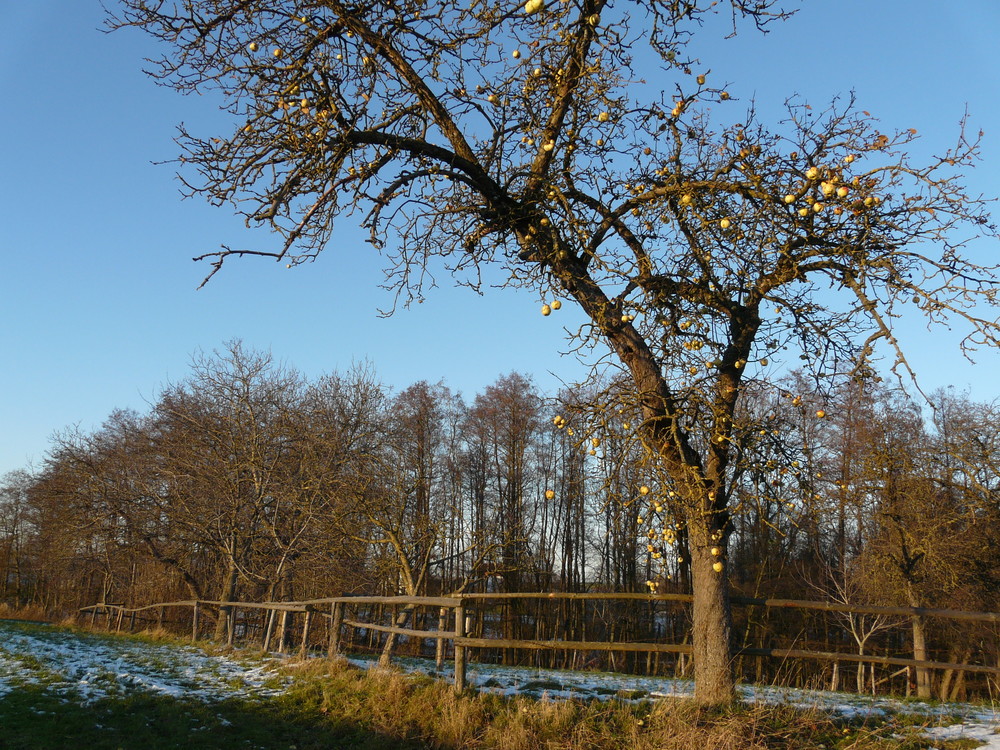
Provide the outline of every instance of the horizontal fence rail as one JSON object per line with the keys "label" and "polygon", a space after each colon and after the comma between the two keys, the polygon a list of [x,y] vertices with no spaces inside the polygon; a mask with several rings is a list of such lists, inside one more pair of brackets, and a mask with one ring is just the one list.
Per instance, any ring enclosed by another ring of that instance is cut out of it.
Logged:
{"label": "horizontal fence rail", "polygon": [[[234,642],[239,610],[258,610],[264,612],[264,648],[278,630],[279,652],[287,652],[291,615],[304,615],[299,651],[306,654],[313,618],[320,615],[327,624],[327,655],[339,654],[343,627],[435,642],[440,666],[447,642],[451,644],[454,658],[456,690],[464,690],[466,682],[467,649],[569,650],[574,651],[691,655],[692,647],[689,643],[471,637],[467,633],[470,609],[485,602],[551,601],[604,602],[622,601],[689,604],[694,598],[689,594],[601,593],[551,593],[477,593],[430,597],[396,596],[347,596],[287,602],[254,602],[203,600],[183,600],[130,607],[120,604],[100,603],[81,608],[81,614],[90,614],[92,625],[104,616],[108,628],[133,630],[140,614],[156,610],[158,624],[162,626],[167,608],[191,608],[191,640],[198,640],[202,625],[202,613],[207,609],[215,609],[217,632],[224,632],[230,645]],[[733,605],[907,618],[929,617],[968,622],[1000,623],[1000,613],[977,612],[913,607],[879,607],[815,601],[732,596]],[[736,647],[731,656],[801,659],[895,666],[929,669],[1000,675],[1000,666],[913,659],[881,655],[799,649]],[[392,611],[392,625],[345,617],[345,608],[373,605]],[[407,618],[420,608],[438,610],[438,630],[403,627]],[[274,623],[279,612],[281,623]]]}

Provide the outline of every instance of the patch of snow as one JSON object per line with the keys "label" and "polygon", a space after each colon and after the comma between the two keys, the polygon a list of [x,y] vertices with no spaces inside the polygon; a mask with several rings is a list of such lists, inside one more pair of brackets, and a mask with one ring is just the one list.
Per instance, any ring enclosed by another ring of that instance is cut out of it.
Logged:
{"label": "patch of snow", "polygon": [[976,740],[983,743],[981,747],[986,750],[1000,750],[1000,734],[997,734],[998,726],[992,725],[970,722],[946,726],[930,727],[924,730],[923,734],[930,739],[946,741],[966,738]]}
{"label": "patch of snow", "polygon": [[108,697],[138,690],[178,698],[217,701],[232,697],[262,698],[280,692],[284,688],[267,686],[276,679],[273,660],[252,663],[230,657],[210,656],[193,647],[179,647],[77,633],[58,629],[26,628],[0,622],[0,676],[9,693],[12,684],[42,685],[46,691],[86,704]]}

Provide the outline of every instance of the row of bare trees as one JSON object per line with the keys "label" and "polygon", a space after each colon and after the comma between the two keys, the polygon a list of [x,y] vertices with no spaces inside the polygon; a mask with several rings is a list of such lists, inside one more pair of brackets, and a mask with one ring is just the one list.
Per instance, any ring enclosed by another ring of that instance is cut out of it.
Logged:
{"label": "row of bare trees", "polygon": [[[69,430],[56,437],[43,467],[6,474],[0,488],[0,599],[63,611],[98,601],[144,603],[175,598],[269,600],[351,593],[419,595],[463,591],[689,591],[691,587],[686,525],[645,463],[628,408],[595,409],[616,386],[597,393],[579,389],[546,399],[525,375],[507,374],[467,401],[444,385],[420,382],[394,394],[367,367],[310,380],[235,341],[219,352],[195,357],[189,378],[163,389],[146,412],[115,411],[97,431]],[[728,551],[717,550],[718,567],[737,591],[758,596],[830,598],[847,603],[995,610],[1000,572],[1000,439],[995,428],[998,408],[952,392],[936,393],[923,411],[902,392],[871,380],[822,393],[799,375],[748,400],[746,422],[767,426],[744,438],[734,473],[733,531]],[[916,659],[967,660],[985,634],[915,619],[906,622]],[[846,616],[834,637],[863,653],[904,622]],[[766,646],[801,634],[801,622],[738,618],[736,638],[747,646]],[[920,671],[920,693],[930,693],[930,675]]]}
{"label": "row of bare trees", "polygon": [[[422,593],[443,588],[456,591],[473,584],[516,590],[585,582],[589,540],[583,463],[546,424],[549,407],[527,377],[515,374],[502,377],[467,404],[444,385],[421,382],[393,394],[364,367],[312,381],[237,342],[220,352],[195,358],[190,377],[161,391],[147,412],[116,411],[95,431],[69,430],[57,436],[45,464],[37,471],[7,474],[2,497],[2,598],[64,610],[92,601],[141,601],[178,595],[225,600],[286,598],[335,592]],[[546,501],[545,488],[575,481],[571,501]]]}

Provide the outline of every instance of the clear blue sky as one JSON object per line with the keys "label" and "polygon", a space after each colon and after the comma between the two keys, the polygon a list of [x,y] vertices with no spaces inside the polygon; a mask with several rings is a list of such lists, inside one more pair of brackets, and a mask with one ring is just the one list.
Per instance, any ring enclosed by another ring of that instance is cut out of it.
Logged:
{"label": "clear blue sky", "polygon": [[[571,309],[544,320],[538,313],[539,300],[526,293],[499,290],[480,297],[442,279],[426,303],[383,320],[376,311],[391,301],[379,288],[381,262],[348,223],[320,262],[288,271],[273,262],[251,259],[231,264],[204,289],[195,290],[207,270],[189,259],[224,244],[264,248],[273,242],[266,233],[249,233],[227,210],[181,199],[173,167],[152,164],[176,157],[175,126],[181,120],[202,134],[229,130],[212,100],[159,88],[141,73],[142,58],[156,52],[139,32],[102,33],[102,11],[97,0],[33,0],[0,4],[5,43],[0,49],[0,141],[4,151],[0,198],[0,320],[0,473],[42,460],[52,432],[73,424],[95,428],[114,407],[143,407],[163,383],[185,378],[191,353],[238,337],[313,376],[369,359],[385,382],[399,389],[419,379],[444,380],[469,396],[511,369],[529,373],[549,392],[583,372],[563,351],[562,325],[576,320]],[[930,1],[810,0],[798,15],[763,38],[752,32],[729,42],[700,40],[696,47],[717,80],[727,80],[741,100],[754,96],[765,111],[797,92],[819,107],[833,95],[856,90],[860,104],[889,127],[917,127],[929,152],[952,144],[960,117],[968,106],[974,127],[986,130],[985,162],[969,181],[982,193],[1000,194],[1000,72],[993,35],[1000,26],[1000,4],[994,0]],[[980,401],[997,398],[1000,356],[985,352],[975,368],[959,357],[947,334],[928,336],[917,326],[907,338],[926,387],[967,386]],[[998,247],[981,245],[977,251],[996,259]]]}

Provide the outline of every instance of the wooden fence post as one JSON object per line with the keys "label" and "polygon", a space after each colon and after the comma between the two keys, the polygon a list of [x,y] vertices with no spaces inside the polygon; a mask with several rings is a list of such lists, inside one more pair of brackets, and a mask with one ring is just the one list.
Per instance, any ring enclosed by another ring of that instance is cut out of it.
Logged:
{"label": "wooden fence post", "polygon": [[[392,604],[390,610],[390,626],[397,627],[399,606],[395,604]],[[386,632],[385,635],[385,643],[383,643],[383,650],[387,646],[390,639],[392,640],[392,645],[389,646],[390,652],[395,649],[395,647],[397,640],[397,636],[394,634]]]}
{"label": "wooden fence post", "polygon": [[269,649],[272,638],[275,618],[276,616],[276,610],[272,609],[264,610],[267,613],[265,614],[266,625],[264,629],[264,633],[262,647],[266,652]]}
{"label": "wooden fence post", "polygon": [[288,624],[288,619],[289,611],[287,609],[282,610],[281,623],[280,627],[281,629],[278,649],[279,653],[285,653],[287,648]]}
{"label": "wooden fence post", "polygon": [[196,641],[198,636],[199,622],[199,605],[198,601],[195,601],[193,606],[192,629],[192,642]]}
{"label": "wooden fence post", "polygon": [[227,646],[231,648],[234,644],[235,630],[236,610],[236,606],[227,607],[226,617],[227,637]]}
{"label": "wooden fence post", "polygon": [[96,624],[98,608],[96,605],[91,611],[92,615],[91,620],[91,624],[92,626],[96,626]]}
{"label": "wooden fence post", "polygon": [[116,623],[116,632],[121,632],[122,625],[125,611],[123,607],[118,608],[118,615]]}
{"label": "wooden fence post", "polygon": [[460,645],[459,640],[465,637],[465,614],[464,605],[460,600],[458,605],[455,606],[454,657],[455,679],[455,691],[458,693],[464,692],[466,685],[466,654],[464,645]]}
{"label": "wooden fence post", "polygon": [[307,605],[305,612],[301,645],[300,648],[300,658],[306,657],[307,652],[311,621],[313,616],[313,611],[311,607]]}
{"label": "wooden fence post", "polygon": [[340,633],[343,617],[344,603],[338,601],[331,604],[331,620],[329,638],[328,657],[332,658],[338,654],[340,650]]}
{"label": "wooden fence post", "polygon": [[[435,651],[436,659],[436,668],[439,672],[443,668],[443,664],[445,652],[445,640],[439,637],[436,641]],[[447,626],[447,608],[441,607],[439,611],[438,626],[437,628],[439,636],[444,631]]]}
{"label": "wooden fence post", "polygon": [[163,628],[165,615],[165,607],[161,606],[158,611],[157,627],[161,629]]}

